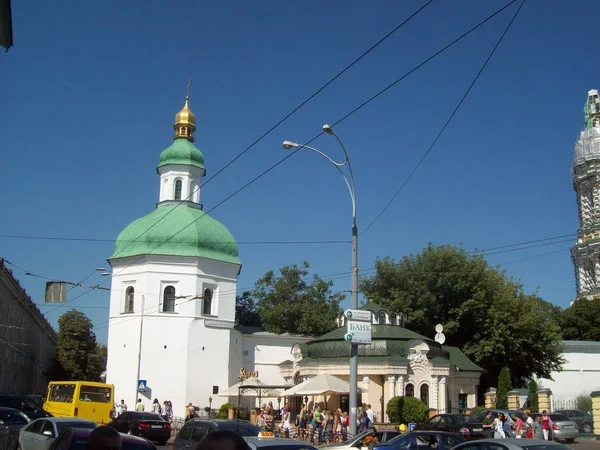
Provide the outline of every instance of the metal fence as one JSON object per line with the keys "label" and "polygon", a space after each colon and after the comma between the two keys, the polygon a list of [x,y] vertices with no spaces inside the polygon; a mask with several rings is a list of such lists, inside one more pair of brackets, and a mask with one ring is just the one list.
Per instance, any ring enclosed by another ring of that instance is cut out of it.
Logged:
{"label": "metal fence", "polygon": [[583,399],[571,399],[567,400],[553,400],[552,405],[552,411],[563,410],[580,410],[586,412],[590,412],[591,408],[591,400],[588,405]]}

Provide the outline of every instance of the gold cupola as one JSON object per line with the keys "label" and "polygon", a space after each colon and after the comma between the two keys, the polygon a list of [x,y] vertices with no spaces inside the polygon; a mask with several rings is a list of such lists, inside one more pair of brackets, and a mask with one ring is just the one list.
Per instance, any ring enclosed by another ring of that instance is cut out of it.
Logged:
{"label": "gold cupola", "polygon": [[189,79],[187,87],[184,107],[176,115],[173,127],[175,131],[174,139],[181,138],[185,138],[192,142],[194,141],[193,133],[196,129],[195,125],[196,121],[195,116],[189,107],[189,95],[191,84],[191,78]]}

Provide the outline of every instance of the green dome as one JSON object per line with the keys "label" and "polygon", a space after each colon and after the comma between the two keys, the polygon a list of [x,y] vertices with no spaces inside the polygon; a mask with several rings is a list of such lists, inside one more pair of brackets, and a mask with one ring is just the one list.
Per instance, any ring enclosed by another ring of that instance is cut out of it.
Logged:
{"label": "green dome", "polygon": [[188,165],[204,169],[204,155],[186,138],[180,137],[182,138],[176,138],[173,143],[160,154],[160,161],[158,167],[173,164]]}
{"label": "green dome", "polygon": [[[236,264],[241,264],[238,254],[238,246],[232,234],[222,224],[205,213],[200,209],[185,205],[176,206],[166,204],[158,206],[156,210],[145,216],[136,220],[130,224],[119,234],[115,246],[115,251],[109,259],[137,256],[146,254],[159,255],[201,257]],[[173,237],[176,232],[184,229]]]}

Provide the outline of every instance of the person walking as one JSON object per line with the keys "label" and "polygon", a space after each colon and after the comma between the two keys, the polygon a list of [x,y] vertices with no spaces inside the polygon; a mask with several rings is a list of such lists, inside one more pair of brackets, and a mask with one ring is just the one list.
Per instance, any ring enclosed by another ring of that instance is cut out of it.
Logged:
{"label": "person walking", "polygon": [[549,415],[548,415],[546,410],[542,411],[541,421],[543,432],[544,440],[549,440],[551,427],[551,420]]}
{"label": "person walking", "polygon": [[137,412],[141,412],[145,411],[145,408],[141,398],[139,398],[137,403],[135,409]]}

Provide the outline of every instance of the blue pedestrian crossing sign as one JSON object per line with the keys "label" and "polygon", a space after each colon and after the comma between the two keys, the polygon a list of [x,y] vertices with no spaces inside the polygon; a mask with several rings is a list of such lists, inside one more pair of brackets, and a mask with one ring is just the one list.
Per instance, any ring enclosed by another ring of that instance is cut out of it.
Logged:
{"label": "blue pedestrian crossing sign", "polygon": [[141,379],[139,380],[138,381],[138,392],[145,392],[147,388],[147,380],[143,380]]}

